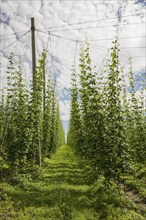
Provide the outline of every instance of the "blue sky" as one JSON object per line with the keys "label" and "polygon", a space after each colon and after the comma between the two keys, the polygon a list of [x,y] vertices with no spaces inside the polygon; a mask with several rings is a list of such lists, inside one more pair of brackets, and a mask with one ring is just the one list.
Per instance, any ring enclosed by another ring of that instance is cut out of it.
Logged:
{"label": "blue sky", "polygon": [[[1,36],[1,51],[0,55],[1,59],[1,88],[5,83],[5,72],[7,64],[7,59],[11,51],[14,52],[14,58],[17,66],[21,59],[25,81],[29,84],[31,79],[31,37],[30,32],[10,46],[7,46],[15,41],[17,37],[21,36],[30,29],[30,21],[31,17],[35,17],[36,33],[36,38],[37,58],[48,42],[49,48],[47,64],[47,75],[52,70],[55,75],[57,83],[57,91],[60,102],[60,107],[63,123],[67,130],[68,119],[69,121],[70,99],[70,94],[69,90],[70,86],[71,67],[76,53],[76,65],[78,71],[78,59],[82,42],[75,43],[78,41],[89,40],[91,47],[90,51],[93,62],[93,65],[96,65],[98,70],[103,61],[108,49],[112,44],[112,39],[116,36],[117,24],[119,24],[119,32],[121,52],[120,58],[123,67],[127,61],[127,55],[133,56],[133,68],[137,82],[136,86],[137,92],[141,86],[141,82],[145,73],[145,38],[141,36],[145,36],[145,9],[146,3],[142,0],[104,0],[86,1],[56,0],[52,1],[36,0],[31,1],[29,0],[9,0],[4,0],[0,3],[1,9],[1,14],[0,18],[1,26],[0,32]],[[127,67],[124,71],[128,71]],[[50,36],[48,33],[50,30]]]}

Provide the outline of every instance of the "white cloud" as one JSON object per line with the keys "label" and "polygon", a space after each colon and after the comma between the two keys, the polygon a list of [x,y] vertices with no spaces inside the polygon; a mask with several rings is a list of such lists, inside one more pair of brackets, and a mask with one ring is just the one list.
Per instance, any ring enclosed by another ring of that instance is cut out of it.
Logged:
{"label": "white cloud", "polygon": [[[117,16],[118,9],[121,5],[121,12],[123,16],[133,14],[140,14],[139,16],[123,17],[121,23],[139,23],[144,21],[144,8],[143,4],[135,4],[135,1],[96,1],[43,1],[39,1],[24,0],[20,1],[3,1],[1,4],[1,12],[5,21],[10,20],[7,24],[4,20],[1,24],[1,35],[13,33],[13,32],[26,31],[30,29],[30,18],[34,16],[36,28],[41,30],[47,32],[47,28],[60,25],[64,25],[72,23],[76,23],[84,21],[99,20],[108,18],[106,20],[98,21],[93,23],[56,28],[49,30],[76,29],[74,28],[85,27],[110,26],[117,23],[118,19],[108,19]],[[70,88],[70,77],[71,71],[67,68],[71,68],[75,52],[76,44],[75,42],[69,41],[64,39],[51,36],[51,40],[52,50],[49,44],[49,52],[58,57],[59,57],[61,64],[56,64],[61,70],[61,74],[59,75],[57,80],[58,84],[58,93],[64,88]],[[101,28],[66,31],[53,32],[53,34],[59,35],[77,40],[83,40],[87,38],[88,40],[95,39],[100,39],[113,38],[116,34],[116,27],[105,27]],[[7,57],[12,50],[15,55],[19,55],[21,58],[14,58],[17,60],[23,58],[23,66],[24,72],[30,79],[31,75],[31,68],[26,57],[31,60],[31,37],[30,33],[20,40],[25,48],[23,49],[19,42],[17,42],[3,51]],[[107,48],[111,46],[111,40],[98,40],[90,42],[101,47],[100,49],[91,48],[91,56],[93,60],[93,65],[96,64],[98,69],[100,67],[107,52]],[[145,31],[144,24],[138,24],[136,25],[120,26],[119,31],[119,37],[145,36]],[[144,38],[125,38],[120,40],[120,47],[145,47],[145,42]],[[49,36],[38,32],[36,34],[37,42],[36,49],[40,52],[45,47]],[[145,57],[133,58],[133,66],[134,72],[138,72],[145,68]],[[69,120],[69,100],[65,100],[60,102],[60,107],[63,120]],[[121,50],[121,54],[129,54],[132,56],[144,56],[145,54],[144,49],[135,48],[131,49],[126,48]],[[5,47],[15,40],[14,35],[3,36],[1,48]],[[7,60],[1,52],[1,60],[3,66],[7,65]],[[121,55],[121,62],[123,66],[126,62],[127,58]],[[78,44],[77,55],[77,61],[80,50],[80,44]],[[2,69],[2,76],[5,75],[4,67]],[[9,37],[11,39],[4,40]],[[38,51],[37,56],[38,58]]]}

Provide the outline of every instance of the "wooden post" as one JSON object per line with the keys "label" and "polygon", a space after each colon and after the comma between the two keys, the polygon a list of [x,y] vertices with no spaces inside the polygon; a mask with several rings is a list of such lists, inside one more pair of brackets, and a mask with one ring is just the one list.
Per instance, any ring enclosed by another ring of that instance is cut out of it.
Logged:
{"label": "wooden post", "polygon": [[[36,55],[35,40],[35,25],[34,18],[31,18],[31,38],[32,42],[31,40],[32,46],[32,74],[33,78],[32,76],[33,84],[33,91],[35,94],[36,90]],[[39,166],[41,166],[41,152],[40,139],[38,142],[38,149],[36,161]]]}
{"label": "wooden post", "polygon": [[35,27],[34,18],[31,18],[31,33],[32,47],[32,68],[33,82],[33,91],[35,91],[36,77],[36,56],[35,41]]}

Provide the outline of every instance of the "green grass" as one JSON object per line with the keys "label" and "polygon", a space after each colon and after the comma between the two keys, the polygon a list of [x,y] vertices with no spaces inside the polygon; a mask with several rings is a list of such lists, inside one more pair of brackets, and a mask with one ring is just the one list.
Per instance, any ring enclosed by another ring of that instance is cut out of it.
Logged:
{"label": "green grass", "polygon": [[124,184],[126,184],[126,186],[138,196],[145,201],[146,204],[146,167],[144,165],[140,165],[142,166],[137,170],[137,166],[135,169],[138,171],[133,175],[125,176],[123,179]]}
{"label": "green grass", "polygon": [[21,176],[16,186],[6,182],[1,182],[0,189],[0,219],[3,220],[43,220],[47,219],[50,220],[112,220],[144,220],[144,218],[138,211],[133,203],[128,199],[124,193],[119,195],[116,187],[113,186],[110,190],[110,196],[107,195],[103,188],[103,177],[99,178],[93,185],[90,184],[89,173],[89,167],[82,161],[77,158],[71,148],[67,145],[63,145],[56,152],[51,159],[46,159],[42,169],[40,178],[37,181],[33,182],[22,176]]}
{"label": "green grass", "polygon": [[146,184],[143,182],[142,182],[135,178],[130,176],[126,177],[125,178],[125,182],[126,184],[129,188],[130,189],[134,191],[135,193],[140,194],[138,195],[146,201]]}

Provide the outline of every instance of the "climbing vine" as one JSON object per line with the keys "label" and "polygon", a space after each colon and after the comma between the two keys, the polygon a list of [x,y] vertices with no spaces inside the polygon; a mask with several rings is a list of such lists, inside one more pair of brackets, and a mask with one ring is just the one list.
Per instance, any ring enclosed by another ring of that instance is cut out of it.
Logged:
{"label": "climbing vine", "polygon": [[46,61],[46,55],[47,51],[44,50],[37,63],[35,81],[35,85],[31,86],[31,88],[27,89],[23,79],[23,74],[20,66],[14,69],[13,60],[13,54],[10,55],[9,60],[9,64],[7,70],[7,83],[6,90],[3,94],[1,99],[0,108],[0,142],[1,140],[0,149],[0,158],[4,165],[10,172],[13,176],[17,173],[22,173],[29,172],[32,168],[37,166],[41,166],[45,157],[50,155],[54,152],[56,148],[64,142],[64,132],[61,121],[60,116],[58,105],[56,98],[55,88],[50,80],[48,80],[48,84],[46,87],[46,81],[45,77],[46,73],[45,65]]}
{"label": "climbing vine", "polygon": [[146,141],[145,116],[142,110],[143,106],[138,104],[139,102],[135,94],[134,81],[131,58],[130,61],[129,79],[131,90],[129,93],[124,83],[124,68],[120,67],[118,38],[113,43],[113,45],[110,51],[109,57],[104,67],[96,73],[92,67],[88,44],[85,45],[85,49],[81,48],[80,61],[80,69],[79,74],[80,84],[77,88],[76,79],[76,73],[73,72],[71,95],[71,107],[70,124],[68,136],[68,142],[75,147],[77,153],[88,162],[92,168],[94,173],[98,175],[101,174],[105,177],[106,182],[110,182],[112,180],[116,180],[120,181],[122,175],[133,169],[132,166],[134,161],[139,162],[144,162]]}

